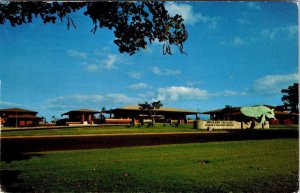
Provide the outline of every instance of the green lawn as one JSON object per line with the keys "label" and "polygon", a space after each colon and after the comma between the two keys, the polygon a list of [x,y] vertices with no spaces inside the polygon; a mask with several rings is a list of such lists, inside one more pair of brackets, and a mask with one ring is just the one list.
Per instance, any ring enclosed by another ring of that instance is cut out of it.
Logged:
{"label": "green lawn", "polygon": [[[26,136],[61,135],[70,135],[93,134],[112,134],[135,133],[150,133],[155,132],[153,133],[160,132],[202,132],[207,130],[194,129],[192,125],[182,124],[178,127],[172,126],[168,124],[157,124],[153,127],[149,127],[145,126],[141,127],[136,126],[136,127],[119,126],[91,127],[66,128],[52,129],[54,128],[42,130],[34,130],[12,131],[7,131],[1,132],[1,136]],[[271,129],[287,129],[298,130],[298,125],[288,125],[290,126],[282,125],[271,126]],[[213,130],[216,131],[225,131],[223,130]]]}
{"label": "green lawn", "polygon": [[67,128],[54,129],[38,130],[10,131],[6,131],[1,133],[2,136],[28,136],[51,135],[69,135],[90,134],[109,134],[132,133],[146,133],[155,132],[153,133],[160,132],[201,132],[202,130],[193,129],[193,125],[189,125],[183,124],[179,125],[178,127],[172,126],[169,124],[157,124],[153,127],[149,127],[145,126],[141,127],[135,126],[136,127],[121,126],[89,127]]}
{"label": "green lawn", "polygon": [[232,142],[219,142],[139,147],[132,147],[88,150],[47,152],[24,155],[23,160],[13,161],[9,163],[1,162],[1,172],[2,184],[12,191],[55,192],[295,192],[298,188],[298,173],[299,169],[298,150],[298,139],[275,139],[273,140],[260,140]]}

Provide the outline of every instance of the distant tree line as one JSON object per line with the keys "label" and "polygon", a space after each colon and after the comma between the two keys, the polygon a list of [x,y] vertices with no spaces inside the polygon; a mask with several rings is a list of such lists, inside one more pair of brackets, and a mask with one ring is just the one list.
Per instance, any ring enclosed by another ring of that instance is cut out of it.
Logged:
{"label": "distant tree line", "polygon": [[299,101],[299,83],[294,83],[294,84],[290,86],[286,89],[282,89],[281,92],[283,93],[283,97],[281,98],[283,103],[286,110],[290,110],[292,114],[293,113],[299,113],[299,107],[298,109]]}

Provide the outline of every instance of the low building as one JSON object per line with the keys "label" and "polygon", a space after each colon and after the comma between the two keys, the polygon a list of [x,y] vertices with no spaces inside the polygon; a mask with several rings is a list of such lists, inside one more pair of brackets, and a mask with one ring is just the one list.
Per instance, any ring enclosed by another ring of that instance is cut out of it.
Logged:
{"label": "low building", "polygon": [[81,124],[85,125],[94,124],[96,119],[97,119],[95,115],[96,114],[101,113],[100,111],[87,109],[80,109],[76,110],[72,110],[62,114],[61,116],[68,116],[68,118],[62,119],[58,121],[58,125],[77,125]]}
{"label": "low building", "polygon": [[[106,121],[121,120],[130,120],[131,122],[134,121],[134,123],[143,123],[151,120],[151,116],[149,112],[145,110],[140,109],[140,106],[136,105],[132,105],[130,106],[126,106],[114,109],[108,110],[105,111],[106,114],[109,114],[109,119],[106,119]],[[160,108],[155,110],[154,111],[154,117],[156,122],[167,123],[165,122],[190,123],[188,122],[192,123],[193,122],[187,120],[187,115],[195,115],[196,119],[197,117],[197,112],[189,110],[177,108],[163,107]]]}
{"label": "low building", "polygon": [[1,120],[1,124],[4,126],[11,127],[25,127],[38,126],[40,121],[44,120],[43,119],[42,117],[37,117],[38,112],[23,109],[19,108],[10,108],[6,109],[0,109]]}
{"label": "low building", "polygon": [[[227,107],[220,109],[213,110],[205,112],[200,113],[202,114],[206,114],[210,116],[210,120],[226,120],[237,121],[242,122],[240,121],[246,122],[251,120],[252,118],[247,117],[243,115],[240,111],[241,107],[233,107],[227,106]],[[271,124],[297,124],[298,118],[298,114],[294,113],[284,112],[286,111],[281,110],[280,106],[276,107],[277,106],[266,105],[262,105],[272,109],[274,109],[275,119],[270,119],[269,122]]]}

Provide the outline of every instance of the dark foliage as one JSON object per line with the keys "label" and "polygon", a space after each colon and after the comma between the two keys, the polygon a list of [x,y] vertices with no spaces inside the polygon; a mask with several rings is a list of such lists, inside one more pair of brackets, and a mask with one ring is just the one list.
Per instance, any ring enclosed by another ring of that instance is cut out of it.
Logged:
{"label": "dark foliage", "polygon": [[281,91],[284,95],[283,94],[282,100],[284,104],[284,106],[288,108],[293,113],[299,113],[298,105],[299,103],[299,85],[298,83],[294,83],[294,84],[290,86],[286,89],[282,89]]}
{"label": "dark foliage", "polygon": [[141,104],[137,104],[139,105],[141,110],[153,111],[160,108],[163,104],[162,105],[161,101],[158,101],[150,103],[146,102]]}
{"label": "dark foliage", "polygon": [[91,18],[93,25],[91,32],[95,33],[98,28],[107,28],[114,31],[115,38],[114,43],[118,46],[121,53],[125,52],[131,55],[142,48],[145,49],[148,43],[151,43],[156,40],[160,42],[164,42],[163,49],[163,54],[172,54],[170,45],[174,45],[178,46],[181,53],[185,53],[183,50],[183,44],[186,40],[188,36],[182,17],[180,15],[170,16],[165,8],[164,3],[155,1],[131,2],[54,2],[50,3],[46,2],[20,2],[0,3],[0,24],[4,24],[8,20],[12,26],[20,25],[32,22],[33,17],[40,17],[45,24],[50,23],[56,24],[58,17],[62,22],[65,17],[67,21],[67,28],[73,27],[76,28],[75,21],[70,17],[70,13],[77,11],[80,9],[86,9],[83,14]]}
{"label": "dark foliage", "polygon": [[155,122],[155,118],[156,110],[160,108],[160,107],[164,105],[160,102],[162,101],[157,101],[155,102],[149,103],[147,102],[139,104],[138,104],[141,110],[143,110],[147,111],[150,115],[152,119],[152,126],[154,126]]}

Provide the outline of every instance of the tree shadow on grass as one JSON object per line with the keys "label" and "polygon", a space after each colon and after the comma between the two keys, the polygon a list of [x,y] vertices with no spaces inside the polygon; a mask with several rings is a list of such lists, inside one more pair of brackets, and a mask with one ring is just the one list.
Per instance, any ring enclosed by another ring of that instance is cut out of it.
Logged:
{"label": "tree shadow on grass", "polygon": [[[9,170],[1,169],[4,167],[1,167],[0,174],[0,179],[1,191],[4,192],[33,192],[33,188],[26,186],[24,180],[20,179],[21,171],[19,170]],[[34,153],[29,153],[18,151],[13,150],[5,151],[1,150],[1,162],[4,162],[8,164],[14,161],[26,160],[30,159],[34,156],[42,157],[42,154]]]}
{"label": "tree shadow on grass", "polygon": [[0,170],[0,177],[1,191],[4,192],[33,192],[33,189],[30,187],[26,187],[23,180],[22,181],[19,177],[21,173],[19,170]]}
{"label": "tree shadow on grass", "polygon": [[1,162],[10,163],[13,161],[27,160],[34,156],[41,157],[42,155],[43,154],[35,153],[30,153],[19,151],[17,151],[13,150],[9,151],[8,150],[4,151],[2,149],[1,154]]}

